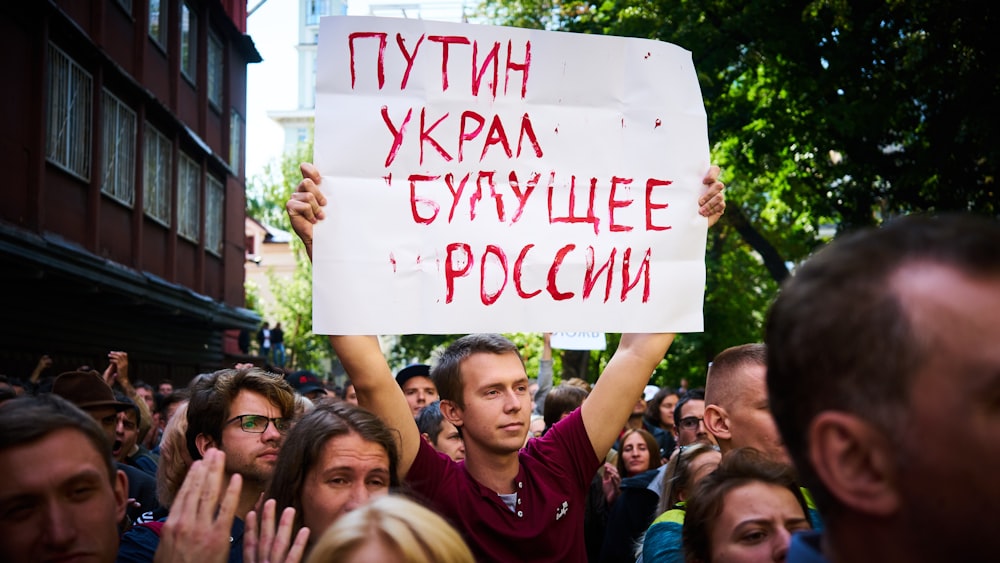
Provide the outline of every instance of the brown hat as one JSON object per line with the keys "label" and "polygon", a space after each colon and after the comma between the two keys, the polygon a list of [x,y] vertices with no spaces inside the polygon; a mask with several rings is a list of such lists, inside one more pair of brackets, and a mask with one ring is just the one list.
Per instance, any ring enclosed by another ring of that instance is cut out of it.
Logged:
{"label": "brown hat", "polygon": [[118,411],[122,411],[133,407],[127,403],[116,400],[114,393],[111,388],[107,385],[97,371],[77,371],[60,374],[53,382],[52,393],[59,395],[83,409],[106,407],[111,407]]}

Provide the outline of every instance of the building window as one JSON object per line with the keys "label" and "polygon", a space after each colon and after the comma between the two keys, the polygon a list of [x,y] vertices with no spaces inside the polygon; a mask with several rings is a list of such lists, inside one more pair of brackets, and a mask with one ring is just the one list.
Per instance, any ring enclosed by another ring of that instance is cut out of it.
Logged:
{"label": "building window", "polygon": [[171,220],[171,194],[170,189],[172,177],[171,166],[172,145],[169,139],[147,123],[145,130],[145,160],[144,183],[144,210],[146,214],[164,225],[169,227]]}
{"label": "building window", "polygon": [[167,48],[168,14],[167,8],[168,0],[149,0],[149,25],[148,32],[151,39],[165,51]]}
{"label": "building window", "polygon": [[201,172],[199,164],[183,152],[180,156],[178,176],[178,234],[195,243],[199,243],[201,221],[200,212],[200,182]]}
{"label": "building window", "polygon": [[47,139],[46,156],[49,161],[84,180],[90,180],[91,153],[92,76],[61,50],[50,43],[49,47]]}
{"label": "building window", "polygon": [[323,16],[329,15],[329,0],[308,0],[307,3],[306,26],[314,26],[319,25],[319,18]]}
{"label": "building window", "polygon": [[180,26],[181,28],[181,71],[184,76],[193,83],[196,83],[197,59],[197,16],[194,11],[190,6],[188,2],[183,2],[181,6]]}
{"label": "building window", "polygon": [[102,96],[103,112],[103,175],[101,191],[129,207],[134,203],[135,146],[136,132],[136,114],[124,103],[105,89]]}
{"label": "building window", "polygon": [[243,119],[236,110],[231,111],[230,130],[230,143],[229,162],[231,170],[237,175],[239,174],[243,152],[242,140],[243,126]]}
{"label": "building window", "polygon": [[208,36],[207,63],[208,68],[207,87],[208,99],[211,106],[217,110],[221,110],[222,106],[223,88],[223,43],[215,33],[209,32]]}
{"label": "building window", "polygon": [[205,246],[208,251],[221,257],[223,248],[224,216],[224,187],[223,182],[209,174],[207,183],[205,223]]}

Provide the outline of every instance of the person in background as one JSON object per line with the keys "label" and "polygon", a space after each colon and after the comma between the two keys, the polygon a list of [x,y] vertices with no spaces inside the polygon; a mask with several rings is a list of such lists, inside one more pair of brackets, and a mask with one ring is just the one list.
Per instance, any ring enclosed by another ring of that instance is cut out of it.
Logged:
{"label": "person in background", "polygon": [[439,515],[415,502],[401,496],[389,495],[379,498],[340,519],[324,532],[306,561],[310,563],[325,563],[334,561],[344,563],[387,562],[391,561],[413,563],[473,563],[475,559],[459,533]]}
{"label": "person in background", "polygon": [[705,563],[735,561],[751,563],[784,563],[792,533],[811,529],[805,500],[801,494],[794,470],[790,465],[772,461],[751,448],[741,448],[724,455],[717,469],[702,479],[687,502],[682,535],[686,561],[692,563]]}
{"label": "person in background", "polygon": [[400,370],[395,377],[396,382],[403,391],[414,418],[418,416],[423,408],[430,403],[439,399],[437,387],[430,377],[430,366],[425,364],[411,364]]}
{"label": "person in background", "polygon": [[722,457],[718,447],[699,442],[690,445],[680,447],[671,458],[666,468],[656,517],[643,537],[640,558],[644,561],[659,563],[685,563],[682,532],[685,515],[685,505],[701,479],[716,469]]}
{"label": "person in background", "polygon": [[389,493],[391,487],[397,487],[398,448],[392,433],[381,420],[366,410],[342,401],[321,400],[312,411],[303,416],[289,433],[279,457],[276,470],[266,497],[274,499],[276,510],[295,509],[292,531],[296,533],[303,528],[311,529],[310,542],[315,542],[331,524],[375,498]]}
{"label": "person in background", "polygon": [[[660,493],[666,467],[662,466],[621,481],[619,497],[611,507],[600,557],[601,561],[618,561],[631,559],[643,533],[647,530],[656,515],[655,509],[660,500]],[[678,443],[682,447],[697,443],[714,444],[714,438],[706,432],[702,420],[704,408],[703,390],[693,389],[680,399],[674,409],[675,427]]]}
{"label": "person in background", "polygon": [[674,420],[673,416],[674,408],[679,400],[678,394],[671,387],[661,387],[647,403],[647,409],[645,415],[645,421],[647,425],[657,427],[665,431],[670,437],[670,441],[672,445],[663,452],[663,456],[669,456],[676,445],[676,439],[674,435]]}
{"label": "person in background", "polygon": [[[654,473],[661,465],[659,446],[652,434],[641,428],[626,430],[621,439],[621,450],[618,454],[616,466],[612,467],[605,463],[604,472],[599,481],[600,488],[596,488],[592,485],[590,498],[588,498],[589,517],[585,525],[589,524],[586,531],[589,557],[591,561],[607,561],[615,559],[614,553],[630,554],[633,550],[632,539],[622,539],[614,534],[608,534],[610,514],[620,494],[622,481],[649,472]],[[595,502],[593,498],[594,493],[601,495],[600,502]],[[624,545],[607,545],[620,540]]]}
{"label": "person in background", "polygon": [[168,396],[174,393],[174,388],[173,384],[169,379],[165,379],[160,382],[157,388],[158,394],[162,396]]}
{"label": "person in background", "polygon": [[[96,420],[103,429],[110,445],[115,443],[119,416],[122,411],[135,408],[133,404],[117,400],[113,391],[105,382],[104,378],[95,371],[79,372],[81,371],[61,373],[53,382],[52,393],[70,401]],[[142,470],[124,463],[116,462],[116,467],[126,475],[126,484],[130,501],[126,511],[127,521],[122,522],[122,530],[130,528],[133,524],[144,521],[148,518],[147,514],[157,509],[159,505],[155,492],[156,488],[155,479]]]}
{"label": "person in background", "polygon": [[272,351],[272,361],[274,365],[283,369],[286,361],[286,356],[283,330],[280,322],[277,322],[270,335]]}
{"label": "person in background", "polygon": [[446,455],[456,462],[465,459],[465,449],[463,440],[457,428],[443,417],[440,408],[440,401],[435,401],[426,406],[416,418],[417,425],[423,437],[438,451]]}
{"label": "person in background", "polygon": [[[280,376],[255,368],[223,369],[196,380],[191,386],[186,418],[188,425],[185,437],[188,452],[192,460],[199,461],[212,449],[224,453],[224,479],[230,481],[239,474],[241,485],[228,537],[232,537],[230,561],[238,561],[242,556],[245,518],[257,503],[271,480],[285,434],[291,426],[295,411],[295,393]],[[138,526],[124,535],[119,550],[119,561],[151,561],[162,537],[149,527]]]}
{"label": "person in background", "polygon": [[339,396],[343,401],[347,402],[356,406],[358,405],[358,400],[356,390],[353,384],[350,380],[346,380],[348,381],[345,383]]}
{"label": "person in background", "polygon": [[317,375],[310,371],[306,370],[300,370],[291,373],[285,376],[286,381],[293,387],[297,393],[313,401],[320,399],[329,395],[328,391]]}
{"label": "person in background", "polygon": [[272,342],[271,331],[269,323],[265,321],[262,326],[258,331],[256,337],[259,349],[259,354],[267,363],[271,358],[271,348]]}

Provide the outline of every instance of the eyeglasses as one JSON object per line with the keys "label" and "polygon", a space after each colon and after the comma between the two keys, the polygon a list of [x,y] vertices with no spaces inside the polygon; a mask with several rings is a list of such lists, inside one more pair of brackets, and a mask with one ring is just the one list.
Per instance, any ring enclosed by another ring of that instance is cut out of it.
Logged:
{"label": "eyeglasses", "polygon": [[680,428],[687,430],[692,430],[697,429],[704,419],[700,417],[691,416],[680,419],[679,424]]}
{"label": "eyeglasses", "polygon": [[273,423],[276,430],[281,433],[285,433],[291,427],[291,422],[285,418],[270,418],[263,415],[256,415],[249,414],[245,415],[241,415],[231,418],[226,424],[239,420],[241,430],[248,433],[259,434],[265,433],[269,425]]}

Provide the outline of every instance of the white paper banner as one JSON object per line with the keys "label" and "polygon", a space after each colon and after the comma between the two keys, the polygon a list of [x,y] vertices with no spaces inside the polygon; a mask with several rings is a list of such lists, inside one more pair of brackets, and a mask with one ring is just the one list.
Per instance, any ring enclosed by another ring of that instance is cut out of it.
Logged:
{"label": "white paper banner", "polygon": [[550,344],[553,349],[572,350],[606,350],[606,335],[602,332],[553,332],[551,336]]}
{"label": "white paper banner", "polygon": [[706,220],[697,214],[697,200],[709,162],[705,111],[690,53],[672,44],[646,40],[390,18],[330,17],[321,19],[317,73],[315,162],[323,176],[327,217],[314,232],[314,331],[321,334],[387,334],[540,331],[701,332]]}

